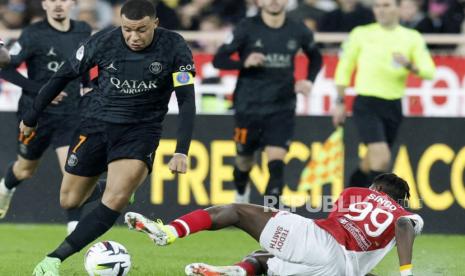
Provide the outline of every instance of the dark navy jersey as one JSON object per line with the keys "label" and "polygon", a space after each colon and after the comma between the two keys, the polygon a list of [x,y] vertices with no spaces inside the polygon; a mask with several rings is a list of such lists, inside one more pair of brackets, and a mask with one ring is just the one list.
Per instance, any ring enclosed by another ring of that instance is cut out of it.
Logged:
{"label": "dark navy jersey", "polygon": [[[312,32],[302,23],[296,22],[290,19],[286,19],[284,25],[279,28],[271,28],[264,23],[260,15],[244,19],[237,25],[232,35],[225,44],[220,47],[214,61],[215,66],[224,69],[240,69],[240,72],[234,95],[234,105],[236,113],[257,114],[269,114],[282,111],[294,110],[296,105],[296,96],[294,90],[294,58],[301,48],[310,59],[308,80],[313,81],[321,67],[321,55],[315,45]],[[252,68],[244,68],[243,65],[246,59],[253,52],[258,52],[264,54],[266,58],[264,66]],[[230,59],[230,55],[236,52],[239,54],[240,60],[235,62]]]}
{"label": "dark navy jersey", "polygon": [[[91,34],[91,28],[87,23],[79,21],[71,21],[71,26],[69,30],[65,32],[58,31],[49,24],[47,20],[44,20],[26,27],[22,32],[18,40],[10,49],[11,61],[8,68],[15,69],[25,62],[27,69],[28,79],[37,84],[39,88],[47,82],[59,69],[64,63],[67,58],[74,53],[81,43],[87,39]],[[77,112],[78,99],[80,96],[80,86],[81,78],[72,81],[63,89],[68,95],[59,105],[49,105],[44,112],[58,114],[71,114]],[[40,89],[23,89],[19,105],[19,111],[23,112],[31,107],[33,101]]]}
{"label": "dark navy jersey", "polygon": [[89,105],[84,116],[97,119],[105,122],[118,123],[161,122],[168,110],[168,104],[175,86],[192,84],[195,71],[192,54],[184,39],[177,33],[161,28],[156,29],[153,43],[142,51],[133,51],[128,48],[125,42],[120,27],[112,30],[99,33],[93,36],[79,48],[70,60],[68,65],[64,66],[55,76],[56,79],[62,77],[67,79],[76,78],[94,66],[98,66],[99,73],[94,90],[91,95]]}

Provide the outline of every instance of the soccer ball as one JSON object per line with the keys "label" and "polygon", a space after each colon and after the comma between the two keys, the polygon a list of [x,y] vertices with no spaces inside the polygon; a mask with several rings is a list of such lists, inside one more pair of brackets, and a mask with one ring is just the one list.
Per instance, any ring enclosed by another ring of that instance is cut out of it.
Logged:
{"label": "soccer ball", "polygon": [[131,267],[131,263],[130,256],[124,246],[116,242],[112,241],[103,241],[95,244],[89,248],[85,255],[85,268],[90,276],[122,276],[127,275]]}

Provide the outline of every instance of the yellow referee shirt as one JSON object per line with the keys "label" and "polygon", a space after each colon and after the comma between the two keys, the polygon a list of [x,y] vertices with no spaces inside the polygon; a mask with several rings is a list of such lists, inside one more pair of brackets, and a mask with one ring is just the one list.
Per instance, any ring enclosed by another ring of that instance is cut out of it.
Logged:
{"label": "yellow referee shirt", "polygon": [[426,79],[432,79],[434,75],[435,67],[434,63],[421,36],[417,31],[400,26],[398,26],[393,29],[386,29],[375,23],[355,28],[351,33],[347,41],[343,44],[340,59],[336,69],[335,78],[336,85],[349,86],[352,74],[355,68],[357,69],[355,81],[355,90],[359,95],[376,97],[389,100],[400,99],[405,93],[406,79],[409,73],[409,71],[393,60],[393,53],[397,52],[402,54],[418,68],[420,77]]}

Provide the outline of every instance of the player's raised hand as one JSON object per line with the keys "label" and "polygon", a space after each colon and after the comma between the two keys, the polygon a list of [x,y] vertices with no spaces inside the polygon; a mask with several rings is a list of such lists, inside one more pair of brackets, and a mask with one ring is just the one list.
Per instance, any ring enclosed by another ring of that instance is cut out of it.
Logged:
{"label": "player's raised hand", "polygon": [[252,52],[246,59],[244,63],[244,67],[247,68],[254,67],[258,67],[263,66],[264,63],[266,58],[262,53],[256,52]]}
{"label": "player's raised hand", "polygon": [[294,88],[296,93],[299,93],[305,96],[309,96],[313,87],[313,83],[311,81],[307,80],[300,80],[295,83],[295,88]]}
{"label": "player's raised hand", "polygon": [[169,162],[168,167],[169,165],[169,168],[173,174],[178,173],[185,174],[187,170],[187,157],[185,154],[175,153]]}
{"label": "player's raised hand", "polygon": [[24,135],[25,137],[29,137],[35,130],[36,127],[30,127],[25,125],[23,121],[21,121],[19,126],[20,130],[20,133]]}
{"label": "player's raised hand", "polygon": [[64,98],[68,96],[68,94],[64,91],[63,91],[57,96],[56,96],[52,102],[52,104],[56,105],[60,103],[62,101],[63,101]]}

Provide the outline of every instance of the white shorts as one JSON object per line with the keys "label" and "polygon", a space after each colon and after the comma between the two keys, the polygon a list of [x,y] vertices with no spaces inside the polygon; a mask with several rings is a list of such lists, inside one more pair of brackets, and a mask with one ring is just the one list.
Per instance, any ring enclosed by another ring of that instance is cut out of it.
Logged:
{"label": "white shorts", "polygon": [[268,260],[268,275],[313,275],[332,276],[345,275],[345,258],[342,248],[330,234],[316,225],[313,220],[287,212],[279,212],[275,217],[271,218],[265,227],[260,237],[260,245],[264,249],[275,256]]}

